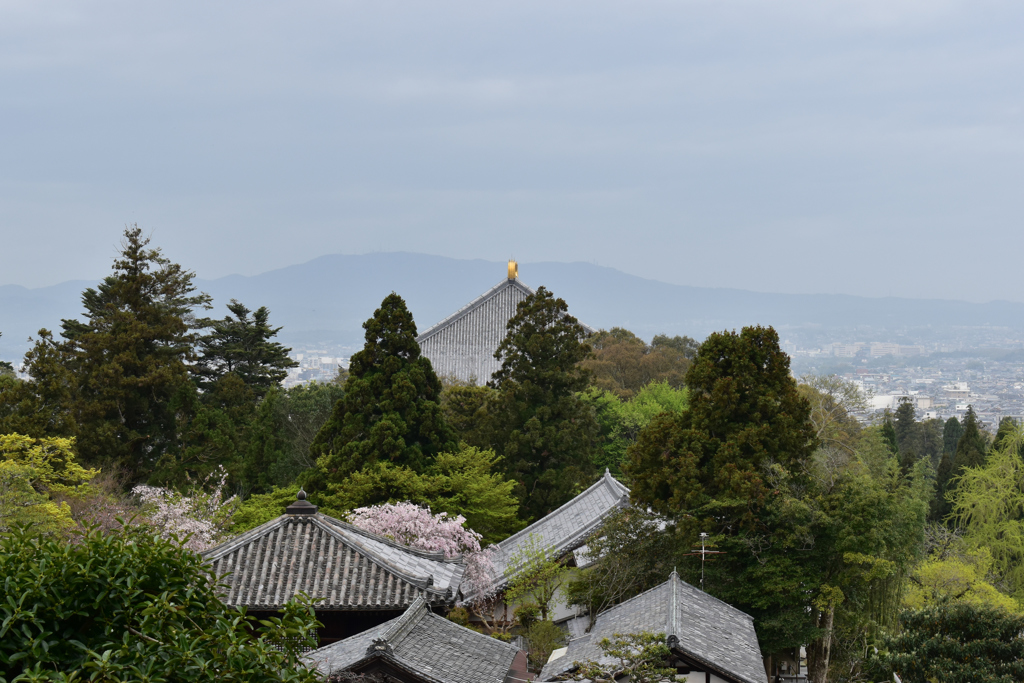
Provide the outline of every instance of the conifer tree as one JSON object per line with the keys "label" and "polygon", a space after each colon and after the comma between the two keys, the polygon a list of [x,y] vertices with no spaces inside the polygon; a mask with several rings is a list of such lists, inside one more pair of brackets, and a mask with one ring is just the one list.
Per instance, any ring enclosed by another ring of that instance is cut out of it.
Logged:
{"label": "conifer tree", "polygon": [[522,502],[521,517],[538,518],[571,499],[578,488],[592,483],[599,428],[592,409],[577,396],[589,383],[590,374],[578,364],[590,355],[591,348],[585,343],[586,329],[573,317],[568,315],[566,302],[542,287],[518,304],[516,315],[507,322],[507,334],[494,355],[502,364],[489,384],[498,392],[488,411],[492,419],[495,450],[504,455],[508,476],[518,482],[517,492]]}
{"label": "conifer tree", "polygon": [[191,370],[200,388],[209,391],[217,381],[228,373],[234,373],[261,399],[271,387],[278,385],[287,375],[287,369],[299,365],[288,357],[290,349],[272,340],[282,328],[269,326],[269,310],[263,306],[253,312],[233,298],[227,307],[231,314],[220,320],[204,319],[197,324],[212,330],[198,339],[199,357]]}
{"label": "conifer tree", "polygon": [[963,432],[963,428],[959,420],[954,416],[948,419],[945,424],[943,430],[943,453],[949,453],[951,459],[956,452],[958,442]]}
{"label": "conifer tree", "polygon": [[113,264],[114,273],[82,294],[85,320],[62,320],[63,343],[55,344],[44,335],[34,350],[34,358],[41,360],[60,353],[59,368],[40,366],[40,379],[45,383],[61,382],[65,370],[74,375],[74,391],[65,407],[77,424],[79,451],[83,461],[90,464],[108,463],[122,469],[133,482],[146,476],[158,458],[175,445],[177,424],[172,401],[182,388],[191,386],[187,363],[194,360],[193,346],[196,340],[194,310],[209,306],[210,296],[195,293],[193,273],[166,259],[159,249],[149,248],[140,228],[134,225],[125,230],[120,254]]}
{"label": "conifer tree", "polygon": [[985,440],[980,431],[976,414],[972,406],[968,406],[968,410],[964,418],[962,435],[959,440],[953,461],[953,477],[962,475],[964,469],[968,467],[981,467],[985,462],[987,448]]}
{"label": "conifer tree", "polygon": [[899,453],[899,446],[897,434],[892,418],[891,413],[886,409],[885,415],[882,427],[882,438],[892,454],[898,457]]}
{"label": "conifer tree", "polygon": [[378,461],[407,466],[418,472],[424,471],[439,453],[457,450],[457,435],[445,420],[439,403],[442,387],[428,359],[420,354],[415,323],[402,298],[393,292],[387,296],[371,318],[364,323],[365,344],[363,349],[352,356],[344,397],[337,402],[330,418],[318,433],[310,448],[311,455],[316,458],[317,467],[304,475],[302,482],[312,490],[321,490],[331,483],[338,483],[350,474]]}
{"label": "conifer tree", "polygon": [[1004,416],[999,423],[997,431],[992,443],[991,450],[994,451],[1000,450],[1004,443],[1010,436],[1014,434],[1018,427],[1017,422],[1013,417],[1008,416]]}
{"label": "conifer tree", "polygon": [[746,327],[738,334],[734,332],[713,333],[704,341],[687,375],[690,410],[677,413],[665,413],[652,420],[630,450],[627,474],[633,479],[632,498],[660,513],[687,517],[687,523],[699,524],[705,516],[715,516],[718,526],[729,520],[735,524],[753,524],[757,508],[764,503],[769,486],[765,479],[768,464],[777,464],[797,477],[818,444],[810,418],[810,403],[798,393],[796,383],[789,372],[789,358],[779,347],[778,336],[772,327]]}

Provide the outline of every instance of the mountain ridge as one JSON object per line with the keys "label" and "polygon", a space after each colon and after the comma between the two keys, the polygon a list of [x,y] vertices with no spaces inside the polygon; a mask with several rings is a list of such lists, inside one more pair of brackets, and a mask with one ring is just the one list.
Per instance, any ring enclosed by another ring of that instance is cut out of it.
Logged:
{"label": "mountain ridge", "polygon": [[[670,284],[586,262],[521,262],[520,279],[533,289],[544,286],[567,301],[571,313],[594,328],[624,327],[649,340],[655,334],[685,334],[700,339],[713,330],[732,329],[752,324],[772,325],[782,332],[799,330],[823,332],[860,327],[869,329],[987,327],[1024,328],[1024,303],[997,300],[984,303],[937,299],[875,298],[844,294],[778,294],[728,288]],[[222,317],[231,297],[251,308],[268,306],[274,326],[282,326],[281,339],[287,343],[361,344],[361,325],[389,292],[395,291],[405,298],[420,330],[425,330],[504,279],[507,264],[481,259],[460,259],[407,252],[376,252],[362,255],[330,254],[251,276],[231,275],[211,280],[196,278],[197,288],[214,296],[213,317]],[[75,279],[48,287],[31,289],[15,285],[0,285],[0,358],[15,360],[29,347],[26,338],[42,327],[59,330],[60,320],[81,315],[81,290],[97,283]]]}

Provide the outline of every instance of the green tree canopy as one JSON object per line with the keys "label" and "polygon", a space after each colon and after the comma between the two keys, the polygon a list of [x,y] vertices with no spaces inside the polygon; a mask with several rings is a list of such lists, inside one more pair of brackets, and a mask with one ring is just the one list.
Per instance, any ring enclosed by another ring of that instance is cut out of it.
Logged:
{"label": "green tree canopy", "polygon": [[968,468],[961,473],[955,489],[949,494],[954,522],[965,530],[965,540],[969,548],[989,553],[993,561],[993,572],[1007,588],[1008,592],[1024,604],[1024,459],[1021,455],[1021,448],[1024,444],[1024,429],[1016,428],[1003,439],[1000,450],[994,451],[983,466]]}
{"label": "green tree canopy", "polygon": [[275,487],[292,485],[301,473],[315,466],[315,460],[310,453],[310,446],[322,427],[332,415],[335,405],[345,394],[341,384],[330,382],[321,383],[316,381],[286,389],[271,388],[257,407],[240,476],[244,488],[255,493],[267,493]]}
{"label": "green tree canopy", "polygon": [[673,340],[661,335],[656,338],[662,343],[649,345],[629,331],[621,328],[613,328],[609,331],[601,330],[587,340],[593,351],[593,355],[582,362],[582,366],[592,373],[592,383],[598,388],[609,391],[622,399],[628,399],[652,382],[666,382],[675,389],[681,387],[692,356],[688,356],[684,338],[677,337]]}
{"label": "green tree canopy", "polygon": [[642,430],[658,415],[665,412],[679,412],[688,408],[688,392],[686,388],[673,388],[667,381],[651,383],[643,387],[630,399],[623,400],[611,392],[592,387],[580,396],[593,409],[600,428],[601,449],[594,461],[599,469],[608,468],[616,477],[623,476],[622,468],[627,459],[627,450],[637,439]]}
{"label": "green tree canopy", "polygon": [[318,433],[311,446],[311,454],[317,458],[317,468],[304,474],[304,482],[313,491],[325,489],[328,483],[341,481],[354,472],[380,461],[407,466],[418,472],[425,471],[439,452],[457,450],[457,436],[445,419],[439,403],[442,387],[428,359],[421,356],[415,323],[402,298],[394,293],[387,296],[371,318],[364,323],[365,347],[352,356],[343,398],[338,401],[330,418]]}
{"label": "green tree canopy", "polygon": [[779,348],[777,335],[772,328],[748,327],[739,332],[712,333],[702,345],[686,377],[690,404],[689,411],[659,415],[642,433],[631,450],[626,472],[632,478],[634,499],[666,515],[690,518],[689,524],[701,524],[716,518],[716,525],[750,522],[757,506],[764,503],[769,487],[765,480],[766,468],[772,463],[798,474],[816,446],[815,431],[809,419],[810,405],[797,391],[797,385],[789,373],[789,358]]}
{"label": "green tree canopy", "polygon": [[943,445],[942,449],[943,453],[949,453],[952,457],[956,452],[958,443],[963,431],[962,423],[953,415],[944,423],[943,432]]}
{"label": "green tree canopy", "polygon": [[900,615],[900,628],[895,634],[885,637],[879,645],[879,653],[871,663],[870,672],[876,680],[891,680],[895,672],[905,682],[941,681],[945,683],[1013,683],[1024,679],[1024,616],[1010,614],[999,609],[960,603],[954,603],[907,611]]}
{"label": "green tree canopy", "polygon": [[287,369],[299,365],[288,357],[290,349],[272,340],[282,328],[269,326],[269,310],[263,306],[253,312],[233,298],[227,307],[231,314],[220,320],[202,319],[197,324],[212,330],[197,339],[199,357],[190,369],[202,389],[209,390],[220,378],[229,373],[234,373],[260,398],[287,376]]}
{"label": "green tree canopy", "polygon": [[498,391],[489,409],[493,427],[492,439],[496,451],[503,455],[508,476],[518,482],[517,494],[522,502],[522,517],[540,517],[571,499],[579,487],[591,483],[593,470],[592,457],[596,453],[598,427],[592,411],[577,395],[589,384],[589,373],[579,365],[591,352],[584,340],[587,331],[567,311],[566,303],[542,287],[518,304],[516,315],[507,322],[507,334],[494,355],[503,365],[494,375],[490,385]]}

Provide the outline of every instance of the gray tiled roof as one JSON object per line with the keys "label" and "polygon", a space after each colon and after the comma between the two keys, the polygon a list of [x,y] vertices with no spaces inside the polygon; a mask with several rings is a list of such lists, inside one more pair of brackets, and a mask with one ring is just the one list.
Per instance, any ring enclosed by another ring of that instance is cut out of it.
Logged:
{"label": "gray tiled roof", "polygon": [[537,680],[548,681],[571,669],[574,661],[600,661],[602,653],[597,644],[604,638],[612,638],[614,633],[627,634],[645,631],[665,634],[670,647],[722,677],[742,683],[767,683],[767,677],[761,656],[752,617],[683,581],[673,572],[668,581],[598,615],[593,627],[588,635],[571,642],[565,655],[546,664]]}
{"label": "gray tiled roof", "polygon": [[509,561],[527,543],[532,535],[539,546],[554,548],[556,555],[562,555],[582,546],[588,537],[613,510],[628,503],[629,490],[606,470],[605,474],[593,485],[564,505],[512,536],[499,543],[495,557],[496,574],[501,577],[498,582],[499,589],[508,581]]}
{"label": "gray tiled roof", "polygon": [[387,660],[426,679],[443,683],[503,683],[518,652],[515,647],[458,625],[429,611],[425,600],[418,599],[403,615],[357,635],[313,651],[303,658],[325,675],[335,671],[352,669],[377,657]]}
{"label": "gray tiled roof", "polygon": [[203,553],[215,575],[227,574],[222,595],[227,604],[255,609],[277,609],[300,592],[310,595],[319,609],[402,609],[422,595],[433,605],[454,602],[464,568],[460,560],[446,560],[442,554],[411,549],[322,514],[304,515],[287,514]]}

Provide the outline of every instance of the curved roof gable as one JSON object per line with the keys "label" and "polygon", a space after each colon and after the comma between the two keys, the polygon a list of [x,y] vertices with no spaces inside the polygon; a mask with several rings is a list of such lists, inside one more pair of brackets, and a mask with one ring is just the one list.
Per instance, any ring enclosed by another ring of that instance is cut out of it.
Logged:
{"label": "curved roof gable", "polygon": [[420,598],[402,615],[362,633],[313,651],[303,658],[325,674],[336,671],[351,670],[365,665],[376,659],[382,659],[424,680],[440,683],[501,683],[506,680],[518,652],[518,648],[458,625],[429,611],[426,601]]}
{"label": "curved roof gable", "polygon": [[512,536],[500,542],[495,558],[496,573],[500,576],[499,587],[508,582],[509,561],[533,536],[537,545],[554,548],[555,554],[561,556],[582,546],[588,537],[612,512],[628,503],[630,489],[614,478],[606,468],[605,474],[592,486],[559,508]]}

